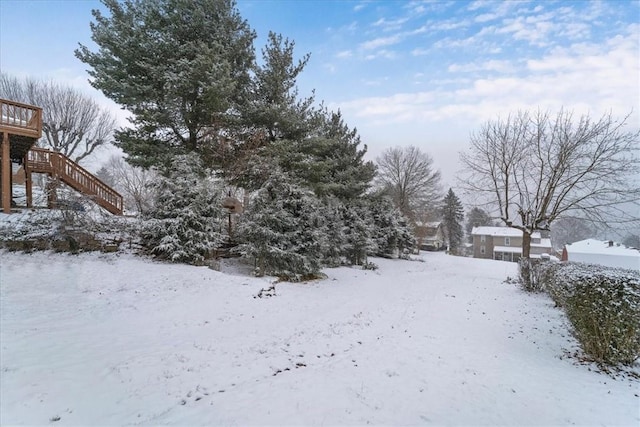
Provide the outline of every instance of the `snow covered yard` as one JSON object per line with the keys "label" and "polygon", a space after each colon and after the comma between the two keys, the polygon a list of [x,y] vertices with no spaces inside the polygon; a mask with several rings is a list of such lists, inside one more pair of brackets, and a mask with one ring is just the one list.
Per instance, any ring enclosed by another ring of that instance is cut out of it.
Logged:
{"label": "snow covered yard", "polygon": [[454,257],[438,253],[424,253],[425,262],[374,259],[381,269],[374,271],[343,268],[325,270],[329,279],[300,284],[278,283],[274,292],[259,292],[270,287],[272,281],[239,274],[231,264],[224,264],[222,273],[207,268],[155,263],[125,254],[83,254],[78,256],[38,253],[30,255],[2,252],[0,264],[1,424],[54,425],[358,425],[638,425],[640,421],[640,381],[623,377],[615,378],[595,372],[563,355],[576,349],[575,340],[567,334],[564,316],[546,295],[526,295],[514,285],[502,283],[507,276],[516,277],[516,264]]}

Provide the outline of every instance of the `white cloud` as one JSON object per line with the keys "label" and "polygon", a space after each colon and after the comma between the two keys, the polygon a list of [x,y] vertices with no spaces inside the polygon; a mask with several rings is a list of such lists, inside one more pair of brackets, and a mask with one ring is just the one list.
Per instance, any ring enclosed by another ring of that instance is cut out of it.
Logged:
{"label": "white cloud", "polygon": [[[554,111],[563,107],[575,110],[576,114],[588,113],[595,117],[612,110],[614,115],[623,116],[635,108],[630,124],[640,124],[638,108],[640,97],[639,31],[640,26],[636,25],[628,28],[625,35],[616,36],[599,45],[578,44],[562,48],[557,48],[545,56],[524,61],[524,74],[481,78],[469,81],[455,90],[435,89],[413,93],[401,93],[389,96],[355,99],[341,104],[340,108],[367,123],[419,123],[425,120],[435,122],[458,119],[463,122],[476,123],[520,109],[531,109],[540,108]],[[451,64],[450,71],[482,70],[511,71],[515,65],[507,61],[489,61],[465,64]],[[461,84],[455,79],[451,84]],[[439,85],[429,82],[432,87]]]}
{"label": "white cloud", "polygon": [[349,58],[353,56],[353,54],[351,50],[344,50],[346,51],[341,51],[336,54],[336,58]]}
{"label": "white cloud", "polygon": [[365,8],[367,4],[367,2],[362,2],[357,4],[353,7],[353,11],[357,12]]}
{"label": "white cloud", "polygon": [[371,24],[375,27],[382,27],[386,31],[397,30],[401,28],[403,24],[404,24],[410,19],[405,17],[392,20],[388,20],[384,17]]}
{"label": "white cloud", "polygon": [[397,57],[398,56],[396,52],[383,49],[372,53],[371,53],[365,56],[366,61],[367,60],[372,60],[380,58],[389,59],[396,59]]}
{"label": "white cloud", "polygon": [[432,51],[429,49],[419,48],[415,48],[410,52],[412,56],[422,56],[427,55]]}
{"label": "white cloud", "polygon": [[461,39],[454,39],[449,37],[436,41],[433,45],[434,48],[443,49],[456,48],[465,47],[478,44],[478,37],[472,36],[467,38]]}
{"label": "white cloud", "polygon": [[380,86],[388,81],[390,79],[387,77],[382,77],[384,78],[380,78],[371,80],[363,80],[362,83],[366,86],[370,86],[375,87]]}
{"label": "white cloud", "polygon": [[511,61],[503,60],[489,60],[481,63],[452,64],[448,68],[448,72],[465,72],[488,71],[492,71],[504,73],[509,73],[515,71],[516,68]]}
{"label": "white cloud", "polygon": [[481,14],[476,16],[474,19],[475,22],[479,22],[481,23],[490,21],[499,18],[499,15],[498,15],[494,13],[484,13],[486,14]]}
{"label": "white cloud", "polygon": [[490,1],[486,0],[477,0],[473,2],[467,7],[467,10],[472,11],[479,10],[477,9],[485,8],[493,4],[495,4]]}
{"label": "white cloud", "polygon": [[447,31],[454,30],[466,27],[470,25],[470,22],[467,20],[458,20],[448,19],[450,20],[438,21],[432,21],[428,22],[426,26],[429,30],[436,31]]}
{"label": "white cloud", "polygon": [[512,19],[503,20],[506,25],[497,29],[497,34],[510,34],[515,40],[524,40],[535,46],[546,46],[550,44],[550,36],[556,25],[551,19],[553,14],[543,14],[545,15],[530,16],[526,17],[522,16]]}
{"label": "white cloud", "polygon": [[402,39],[400,35],[394,35],[387,37],[382,37],[367,41],[361,44],[360,46],[362,49],[369,50],[375,49],[380,47],[393,45],[399,43]]}

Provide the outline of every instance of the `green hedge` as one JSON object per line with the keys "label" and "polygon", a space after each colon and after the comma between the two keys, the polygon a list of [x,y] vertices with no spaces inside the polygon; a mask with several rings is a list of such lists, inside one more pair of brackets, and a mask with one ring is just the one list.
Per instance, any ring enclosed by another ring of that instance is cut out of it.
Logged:
{"label": "green hedge", "polygon": [[544,287],[559,307],[564,308],[584,352],[597,362],[613,365],[620,364],[631,364],[640,357],[640,271],[617,269],[593,265],[568,263],[542,263],[535,266],[540,270],[539,276]]}

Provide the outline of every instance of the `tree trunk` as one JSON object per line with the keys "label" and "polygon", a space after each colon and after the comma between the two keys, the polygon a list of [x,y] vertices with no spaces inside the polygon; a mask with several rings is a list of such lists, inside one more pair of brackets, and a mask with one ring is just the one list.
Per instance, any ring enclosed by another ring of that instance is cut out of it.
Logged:
{"label": "tree trunk", "polygon": [[531,240],[531,235],[528,231],[523,231],[522,250],[522,257],[528,259],[530,258]]}

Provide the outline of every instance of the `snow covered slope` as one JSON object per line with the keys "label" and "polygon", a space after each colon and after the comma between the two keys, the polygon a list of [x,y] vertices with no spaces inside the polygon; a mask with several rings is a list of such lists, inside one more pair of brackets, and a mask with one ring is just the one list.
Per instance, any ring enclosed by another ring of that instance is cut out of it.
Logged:
{"label": "snow covered slope", "polygon": [[268,293],[270,280],[247,277],[226,266],[223,273],[200,267],[160,264],[127,255],[84,254],[79,256],[39,253],[31,255],[0,252],[0,336],[1,352],[0,423],[38,425],[343,425],[366,424],[403,425],[639,425],[639,381],[621,377],[614,379],[564,356],[577,348],[574,340],[567,334],[564,316],[545,295],[528,295],[503,279],[516,276],[516,264],[448,256],[441,253],[424,254],[425,262],[375,259],[381,268],[375,272],[344,268],[326,270],[327,280],[299,284],[279,283]]}

